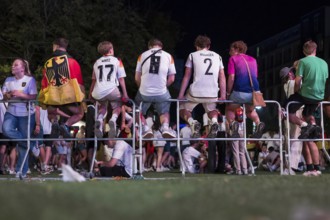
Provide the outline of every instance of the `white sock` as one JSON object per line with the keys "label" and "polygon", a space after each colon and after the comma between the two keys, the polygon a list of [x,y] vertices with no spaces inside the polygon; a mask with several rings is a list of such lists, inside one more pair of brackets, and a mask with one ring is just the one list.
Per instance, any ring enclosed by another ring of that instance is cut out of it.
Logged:
{"label": "white sock", "polygon": [[118,115],[114,113],[113,115],[112,113],[112,116],[110,120],[111,121],[116,122],[118,117]]}
{"label": "white sock", "polygon": [[169,129],[169,123],[163,123],[162,126],[163,131],[164,129],[167,130]]}
{"label": "white sock", "polygon": [[308,126],[308,123],[306,122],[302,122],[300,127],[304,127]]}
{"label": "white sock", "polygon": [[103,121],[104,115],[103,114],[99,114],[97,118],[97,120],[102,121]]}

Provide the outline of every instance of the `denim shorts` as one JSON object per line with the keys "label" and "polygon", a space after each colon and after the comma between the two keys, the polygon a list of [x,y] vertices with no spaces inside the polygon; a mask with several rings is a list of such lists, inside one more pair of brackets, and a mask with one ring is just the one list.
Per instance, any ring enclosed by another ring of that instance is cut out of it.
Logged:
{"label": "denim shorts", "polygon": [[252,104],[252,93],[247,93],[243,92],[233,91],[230,96],[229,99],[230,100],[231,100],[236,103],[243,104]]}
{"label": "denim shorts", "polygon": [[169,100],[171,97],[168,91],[165,94],[156,96],[146,96],[142,95],[138,90],[136,97],[135,98],[136,105],[138,105],[139,106],[141,102],[143,102],[142,107],[142,111],[143,115],[146,115],[147,111],[150,107],[152,104],[154,107],[159,115],[169,112],[171,103],[170,102]]}

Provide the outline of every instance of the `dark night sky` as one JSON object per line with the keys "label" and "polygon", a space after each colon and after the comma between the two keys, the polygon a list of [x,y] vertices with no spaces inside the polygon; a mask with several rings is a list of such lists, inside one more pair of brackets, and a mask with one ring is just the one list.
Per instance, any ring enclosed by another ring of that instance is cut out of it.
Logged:
{"label": "dark night sky", "polygon": [[278,0],[274,1],[266,0],[252,0],[248,1],[238,0],[204,0],[200,1],[196,0],[185,1],[181,0],[167,0],[166,10],[170,12],[173,19],[177,21],[182,27],[182,29],[185,34],[183,41],[178,45],[176,53],[178,57],[184,57],[194,50],[193,45],[193,41],[198,34],[205,34],[211,38],[212,42],[211,49],[218,52],[227,49],[232,41],[239,40],[245,41],[248,45],[252,45],[270,37],[275,34],[283,31],[299,23],[302,16],[324,5],[330,5],[330,1],[326,0]]}

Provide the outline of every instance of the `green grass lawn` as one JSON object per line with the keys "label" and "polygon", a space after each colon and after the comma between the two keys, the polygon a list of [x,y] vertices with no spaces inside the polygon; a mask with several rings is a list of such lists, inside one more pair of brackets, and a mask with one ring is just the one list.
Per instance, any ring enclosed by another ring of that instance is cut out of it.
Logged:
{"label": "green grass lawn", "polygon": [[82,183],[65,183],[61,181],[34,181],[0,180],[0,219],[4,220],[17,219],[45,219],[49,220],[78,219],[82,220],[87,219],[152,219],[156,220],[185,219],[193,220],[226,219],[260,220],[277,219],[330,219],[330,194],[328,190],[330,182],[330,175],[328,171],[319,177],[287,176],[259,171],[256,176],[237,176],[221,174],[199,174],[182,176],[180,172],[168,173],[145,173],[146,180],[99,180],[95,179]]}

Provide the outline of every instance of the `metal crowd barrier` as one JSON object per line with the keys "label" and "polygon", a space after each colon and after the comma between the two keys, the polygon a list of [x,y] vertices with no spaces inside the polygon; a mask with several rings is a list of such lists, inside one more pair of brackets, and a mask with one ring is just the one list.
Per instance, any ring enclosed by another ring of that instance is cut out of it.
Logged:
{"label": "metal crowd barrier", "polygon": [[[243,116],[245,120],[243,134],[244,134],[243,138],[232,138],[228,137],[222,138],[180,138],[180,132],[179,128],[180,128],[179,106],[180,102],[187,102],[187,100],[170,99],[169,102],[176,102],[176,116],[177,122],[176,120],[177,125],[176,138],[167,138],[161,139],[166,141],[171,140],[171,141],[175,140],[177,143],[177,149],[179,157],[181,168],[180,166],[182,176],[185,176],[186,170],[182,156],[181,151],[181,147],[180,145],[181,141],[199,140],[216,141],[244,141],[245,151],[251,171],[251,175],[255,175],[255,170],[248,151],[247,146],[247,141],[267,141],[271,140],[276,141],[280,141],[280,158],[281,162],[280,167],[280,173],[283,174],[283,147],[282,149],[283,143],[282,131],[281,116],[281,105],[276,101],[269,100],[265,100],[266,103],[272,103],[278,106],[278,111],[279,132],[280,138],[265,139],[247,138],[246,133],[246,120],[245,105],[243,105]],[[151,138],[147,139],[139,138],[139,152],[142,153],[142,141],[145,140],[151,141],[154,140],[158,140],[155,138]],[[142,156],[139,162],[140,166],[139,175],[140,173],[143,178],[142,173],[143,173]],[[227,100],[220,100],[215,103],[233,103],[233,101]],[[139,119],[139,127],[142,128],[141,117]],[[142,129],[139,129],[139,137],[142,137]],[[140,111],[142,107],[142,102],[139,107]],[[136,168],[133,169],[136,170]]]}
{"label": "metal crowd barrier", "polygon": [[[321,102],[320,103],[320,113],[321,121],[320,125],[322,132],[322,137],[317,139],[305,139],[291,138],[290,133],[290,125],[289,116],[287,116],[286,121],[287,137],[288,159],[288,169],[291,169],[291,165],[290,161],[291,157],[291,142],[296,141],[304,142],[311,141],[321,141],[322,143],[322,149],[328,160],[330,163],[330,157],[325,147],[325,141],[329,141],[330,139],[330,138],[325,138],[324,126],[324,122],[323,105],[326,104],[330,104],[330,102],[328,101],[323,101]],[[292,104],[296,104],[301,102],[293,101],[292,101],[287,104],[286,109],[287,114],[289,114],[289,106]]]}

